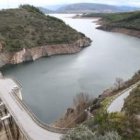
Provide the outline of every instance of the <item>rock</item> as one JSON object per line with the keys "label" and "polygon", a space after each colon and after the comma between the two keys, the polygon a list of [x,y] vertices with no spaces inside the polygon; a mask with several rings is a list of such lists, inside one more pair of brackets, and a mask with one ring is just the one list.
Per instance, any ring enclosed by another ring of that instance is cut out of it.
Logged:
{"label": "rock", "polygon": [[71,54],[76,53],[80,51],[85,47],[89,46],[91,44],[91,40],[89,38],[85,37],[83,38],[78,40],[72,43],[62,44],[58,44],[50,45],[40,46],[32,48],[26,49],[24,47],[24,49],[17,52],[12,52],[4,53],[6,52],[0,53],[0,67],[1,67],[7,64],[18,64],[24,62],[35,60],[45,56],[49,56],[61,54]]}

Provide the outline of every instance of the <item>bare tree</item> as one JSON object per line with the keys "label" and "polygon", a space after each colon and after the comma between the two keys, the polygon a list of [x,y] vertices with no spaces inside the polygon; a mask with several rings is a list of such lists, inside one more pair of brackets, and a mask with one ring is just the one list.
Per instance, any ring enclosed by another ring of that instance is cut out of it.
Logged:
{"label": "bare tree", "polygon": [[81,112],[82,111],[88,107],[90,103],[90,99],[88,94],[81,93],[77,95],[73,100],[74,106],[77,112]]}
{"label": "bare tree", "polygon": [[115,84],[114,84],[116,89],[120,89],[124,84],[124,80],[121,78],[116,78]]}

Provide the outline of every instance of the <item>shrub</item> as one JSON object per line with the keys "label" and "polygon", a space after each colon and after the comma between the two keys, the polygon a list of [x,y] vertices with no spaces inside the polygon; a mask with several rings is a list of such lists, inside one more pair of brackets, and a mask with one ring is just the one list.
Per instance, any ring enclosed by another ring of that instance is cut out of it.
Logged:
{"label": "shrub", "polygon": [[[97,138],[97,140],[121,140],[121,136],[120,135],[119,136],[117,132],[113,131],[111,132],[106,132],[105,135],[101,136],[103,135],[98,136],[100,137],[96,136]],[[96,140],[96,139],[95,138],[95,140]]]}
{"label": "shrub", "polygon": [[63,136],[61,140],[121,140],[121,136],[119,136],[117,132],[111,131],[113,132],[107,132],[103,135],[102,135],[95,133],[94,133],[89,129],[85,126],[84,125],[80,125],[80,126],[74,129],[73,129],[67,133],[67,134]]}
{"label": "shrub", "polygon": [[22,8],[28,10],[29,12],[38,13],[44,15],[44,13],[42,12],[37,8],[31,5],[26,4],[24,5],[20,5],[19,8]]}
{"label": "shrub", "polygon": [[80,126],[74,129],[70,130],[67,134],[62,137],[62,140],[93,140],[94,134],[93,132],[83,125],[80,125]]}

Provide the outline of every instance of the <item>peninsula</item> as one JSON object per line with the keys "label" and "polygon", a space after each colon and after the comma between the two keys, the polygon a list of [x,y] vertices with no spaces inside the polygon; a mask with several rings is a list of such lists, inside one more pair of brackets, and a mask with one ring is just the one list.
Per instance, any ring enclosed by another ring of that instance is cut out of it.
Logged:
{"label": "peninsula", "polygon": [[83,48],[89,46],[91,42],[91,40],[83,34],[79,32],[67,25],[61,20],[54,17],[52,17],[48,15],[47,16],[38,9],[32,6],[28,5],[21,5],[19,8],[15,9],[1,10],[0,13],[0,47],[0,67],[10,64],[18,64],[23,62],[35,60],[44,56],[47,56],[59,54],[70,54],[78,52]]}

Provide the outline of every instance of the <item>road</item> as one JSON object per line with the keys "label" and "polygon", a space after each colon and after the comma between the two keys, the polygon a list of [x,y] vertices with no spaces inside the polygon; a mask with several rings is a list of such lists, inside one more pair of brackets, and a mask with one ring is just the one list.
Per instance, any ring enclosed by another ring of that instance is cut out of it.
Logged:
{"label": "road", "polygon": [[13,95],[11,93],[14,88],[19,86],[11,79],[9,78],[3,79],[5,78],[1,79],[0,80],[0,97],[8,109],[9,112],[15,120],[17,124],[26,137],[30,140],[60,140],[60,138],[62,135],[63,134],[55,133],[51,132],[44,129],[37,124],[31,117],[23,107],[22,105],[17,102],[16,98],[13,98]]}
{"label": "road", "polygon": [[122,110],[124,103],[124,101],[129,95],[133,88],[134,89],[140,82],[137,83],[133,85],[129,88],[124,91],[122,91],[118,97],[114,100],[112,102],[107,109],[107,112],[111,113],[116,112],[120,112]]}

